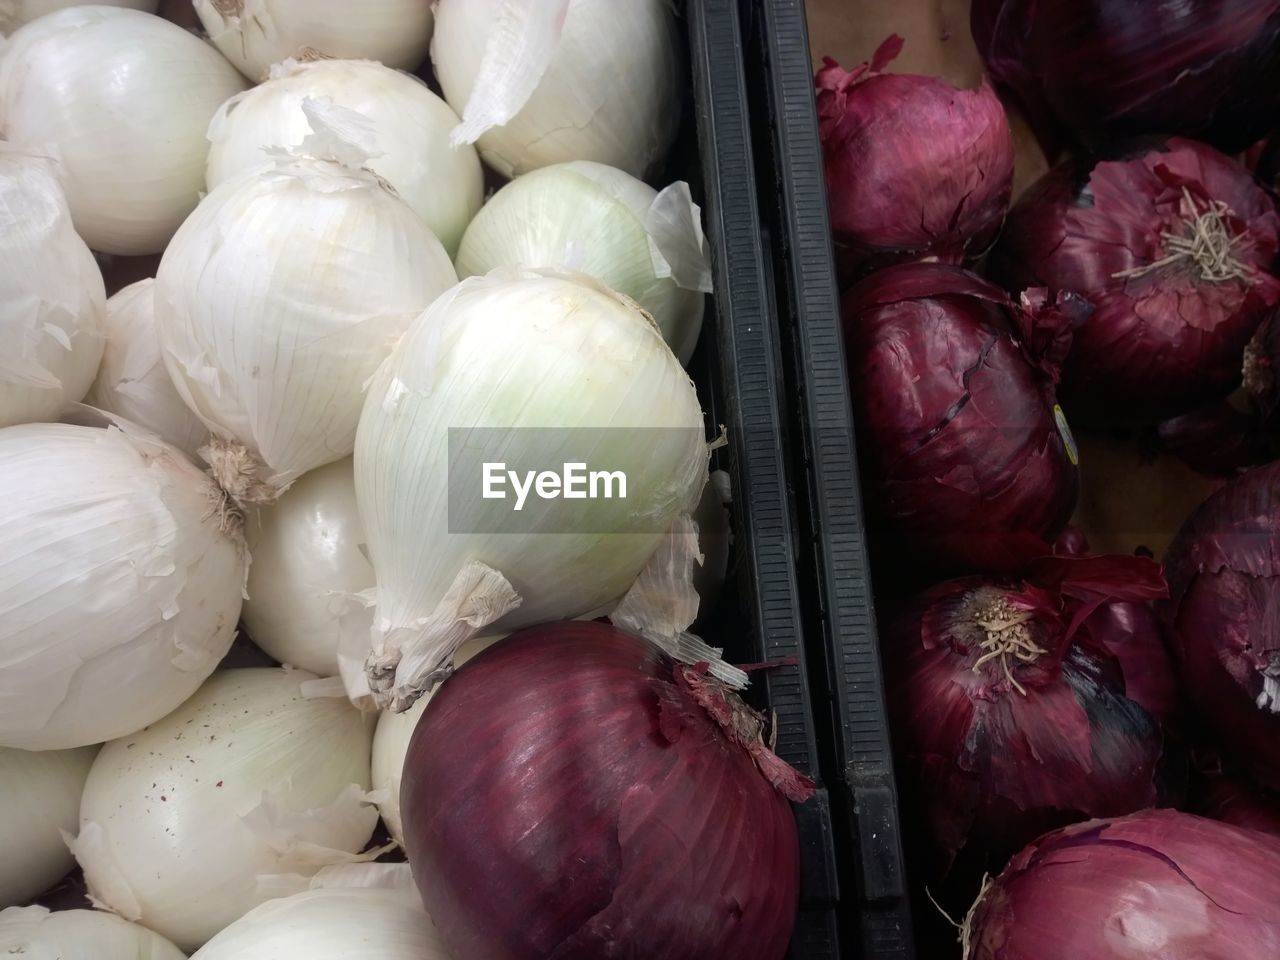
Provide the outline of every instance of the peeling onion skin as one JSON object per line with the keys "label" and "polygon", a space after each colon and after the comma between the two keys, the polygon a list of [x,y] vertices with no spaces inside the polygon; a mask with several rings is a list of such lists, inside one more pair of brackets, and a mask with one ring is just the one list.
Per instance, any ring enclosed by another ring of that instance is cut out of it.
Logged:
{"label": "peeling onion skin", "polygon": [[885,42],[872,61],[847,72],[829,57],[816,77],[819,120],[832,229],[842,280],[848,282],[890,263],[934,258],[945,263],[963,263],[982,255],[994,242],[1010,203],[1014,168],[1014,145],[1008,119],[993,89],[985,81],[977,91],[959,90],[942,78],[882,72],[902,47],[897,37]]}
{"label": "peeling onion skin", "polygon": [[1068,310],[1049,309],[1033,316],[992,285],[957,267],[938,264],[905,264],[881,270],[848,291],[841,304],[852,401],[859,425],[860,459],[870,495],[876,500],[882,539],[896,562],[919,578],[922,565],[946,573],[1008,570],[1051,551],[1051,543],[1066,524],[1078,499],[1078,473],[1054,414],[1056,363],[1069,336]]}
{"label": "peeling onion skin", "polygon": [[1193,706],[1217,736],[1223,751],[1267,789],[1280,790],[1280,632],[1276,627],[1280,614],[1280,462],[1248,471],[1213,494],[1188,519],[1170,547],[1166,559],[1171,595],[1161,612],[1172,629],[1174,647]]}
{"label": "peeling onion skin", "polygon": [[976,45],[997,85],[1023,109],[1051,160],[1073,140],[1093,148],[1130,136],[1175,134],[1203,140],[1229,152],[1243,150],[1268,132],[1280,102],[1280,2],[1273,0],[1063,0],[973,0],[970,23]]}
{"label": "peeling onion skin", "polygon": [[[1173,137],[1157,144],[1130,144],[1117,150],[1115,159],[1063,162],[1030,188],[1013,208],[990,262],[991,275],[1010,290],[1044,286],[1075,291],[1095,306],[1093,314],[1076,333],[1062,372],[1061,397],[1073,416],[1102,420],[1118,418],[1153,420],[1172,416],[1226,396],[1240,384],[1245,347],[1270,311],[1280,302],[1280,282],[1270,272],[1280,243],[1280,220],[1270,197],[1244,167],[1207,146]],[[1116,277],[1122,273],[1143,270],[1170,252],[1161,232],[1186,233],[1184,188],[1201,204],[1211,200],[1228,205],[1227,232],[1243,238],[1232,254],[1250,279],[1210,280],[1186,260],[1140,276]]]}
{"label": "peeling onion skin", "polygon": [[1147,810],[1121,818],[1083,823],[1043,836],[1017,855],[966,917],[964,943],[966,960],[1261,960],[1270,960],[1280,954],[1280,839],[1170,810]]}
{"label": "peeling onion skin", "polygon": [[799,899],[799,848],[792,808],[755,767],[748,752],[730,743],[713,721],[671,684],[671,665],[651,645],[605,624],[580,622],[538,627],[513,635],[476,657],[444,683],[427,708],[410,745],[401,795],[407,853],[426,906],[452,955],[469,960],[598,960],[602,957],[642,957],[648,960],[778,960],[785,954]]}

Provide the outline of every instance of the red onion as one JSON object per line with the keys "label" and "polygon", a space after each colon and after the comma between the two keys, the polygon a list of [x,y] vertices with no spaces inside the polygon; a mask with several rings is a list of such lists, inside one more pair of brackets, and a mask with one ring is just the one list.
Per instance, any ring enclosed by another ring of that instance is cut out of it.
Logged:
{"label": "red onion", "polygon": [[1269,130],[1280,102],[1280,0],[972,0],[971,23],[974,39],[995,83],[1021,106],[1051,157],[1070,140],[1092,148],[1129,135],[1182,135],[1204,140],[1232,153],[1243,150]]}
{"label": "red onion", "polygon": [[1226,395],[1240,383],[1244,349],[1271,307],[1280,301],[1280,282],[1269,271],[1280,244],[1280,221],[1269,196],[1241,165],[1212,149],[1186,140],[1172,139],[1160,145],[1138,148],[1128,159],[1064,163],[1042,177],[1015,205],[992,259],[992,273],[1011,289],[1046,286],[1086,296],[1096,309],[1076,335],[1063,371],[1062,398],[1073,415],[1154,418],[1171,416]]}
{"label": "red onion", "polygon": [[1044,836],[1021,852],[983,893],[962,926],[966,960],[1271,960],[1280,955],[1280,838],[1274,838],[1172,810],[1148,810],[1117,819],[1078,824]]}
{"label": "red onion", "polygon": [[1220,740],[1224,752],[1271,790],[1280,787],[1280,462],[1249,471],[1210,496],[1186,522],[1170,546],[1166,560],[1171,596],[1163,611],[1172,628],[1174,650],[1181,667],[1192,703]]}
{"label": "red onion", "polygon": [[781,791],[800,801],[812,793],[812,785],[771,753],[760,739],[763,721],[697,668],[675,665],[647,642],[604,623],[579,621],[534,628],[512,635],[467,663],[439,689],[420,720],[409,748],[400,795],[407,850],[422,897],[452,956],[469,960],[598,960],[609,956],[657,960],[702,960],[712,957],[777,960],[785,955],[798,905],[799,851],[794,816]]}
{"label": "red onion", "polygon": [[863,453],[862,462],[887,544],[915,571],[925,562],[951,572],[1004,571],[1051,551],[1050,545],[1072,514],[1078,490],[1075,447],[1054,396],[1056,368],[1080,314],[1074,297],[1056,305],[1034,291],[1018,306],[1004,292],[960,268],[935,264],[908,264],[881,270],[851,289],[841,303],[850,380]]}
{"label": "red onion", "polygon": [[1160,801],[1164,744],[1158,717],[1168,708],[1164,691],[1172,686],[1168,657],[1158,639],[1146,638],[1121,611],[1166,592],[1158,564],[1140,557],[1057,557],[1038,561],[1026,579],[1011,582],[974,577],[940,583],[915,599],[884,633],[888,699],[905,794],[913,795],[939,849],[944,871],[966,846],[966,859],[999,863],[1044,830],[1086,817],[1123,814]]}
{"label": "red onion", "polygon": [[1012,188],[1014,149],[1008,121],[1000,101],[986,82],[976,91],[958,90],[942,78],[883,73],[902,48],[903,40],[894,35],[877,50],[871,61],[846,72],[830,57],[816,76],[818,111],[833,232],[842,276],[848,282],[883,265],[931,257],[955,264],[978,257],[993,243],[1009,205]]}

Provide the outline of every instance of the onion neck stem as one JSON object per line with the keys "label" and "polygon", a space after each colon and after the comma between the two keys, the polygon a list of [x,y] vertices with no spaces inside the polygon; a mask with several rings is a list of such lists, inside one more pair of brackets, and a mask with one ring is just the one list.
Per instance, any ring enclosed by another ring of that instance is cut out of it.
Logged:
{"label": "onion neck stem", "polygon": [[1228,231],[1226,219],[1232,212],[1229,206],[1220,200],[1198,203],[1184,185],[1183,192],[1185,214],[1182,233],[1162,232],[1166,255],[1144,266],[1118,272],[1111,275],[1116,279],[1140,278],[1165,267],[1188,263],[1197,267],[1203,280],[1218,283],[1234,279],[1249,281],[1250,275],[1244,263],[1236,257],[1237,250],[1247,239],[1246,233],[1232,234]]}
{"label": "onion neck stem", "polygon": [[1027,625],[1032,619],[1031,613],[1018,609],[1001,597],[981,606],[973,614],[974,623],[982,631],[978,643],[983,652],[972,668],[976,673],[989,661],[998,659],[1008,683],[1022,695],[1026,697],[1026,690],[1012,674],[1009,658],[1013,657],[1021,663],[1031,664],[1048,651],[1035,643]]}
{"label": "onion neck stem", "polygon": [[962,947],[962,960],[969,960],[972,954],[973,948],[971,942],[973,922],[978,908],[985,898],[993,884],[993,880],[989,874],[984,873],[978,894],[966,912],[961,921],[956,921],[937,901],[926,887],[925,891],[928,898],[933,905],[939,912],[958,932],[958,939]]}

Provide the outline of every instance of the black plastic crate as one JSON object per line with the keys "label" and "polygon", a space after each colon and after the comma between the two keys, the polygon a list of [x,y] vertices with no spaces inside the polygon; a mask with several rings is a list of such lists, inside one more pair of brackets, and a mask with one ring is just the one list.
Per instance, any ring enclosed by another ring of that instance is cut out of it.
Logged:
{"label": "black plastic crate", "polygon": [[799,529],[790,483],[782,353],[772,270],[766,253],[757,195],[746,77],[746,48],[737,0],[689,0],[681,8],[687,30],[692,88],[692,115],[674,153],[668,179],[687,178],[702,207],[714,281],[713,303],[691,369],[712,430],[726,427],[729,446],[718,452],[716,465],[728,470],[731,479],[734,550],[727,595],[705,633],[735,663],[794,659],[794,664],[755,673],[747,699],[775,716],[776,753],[819,783],[816,797],[795,808],[800,839],[802,876],[800,912],[789,955],[794,960],[838,960],[840,948],[836,847],[829,794],[826,790],[804,629],[797,549]]}
{"label": "black plastic crate", "polygon": [[744,0],[749,42],[749,77],[762,212],[773,260],[785,366],[785,393],[795,437],[791,452],[801,530],[802,600],[813,668],[811,679],[818,701],[820,744],[830,744],[823,754],[838,845],[838,873],[843,885],[842,935],[850,953],[872,960],[904,960],[915,956],[897,796],[884,697],[852,417],[839,323],[838,299],[803,0]]}

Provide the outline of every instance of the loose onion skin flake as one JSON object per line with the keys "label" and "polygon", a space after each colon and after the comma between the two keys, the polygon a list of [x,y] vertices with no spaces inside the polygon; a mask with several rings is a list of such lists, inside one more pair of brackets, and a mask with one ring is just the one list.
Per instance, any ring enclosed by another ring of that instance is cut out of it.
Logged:
{"label": "loose onion skin flake", "polygon": [[799,852],[794,815],[782,792],[803,802],[812,784],[773,755],[759,738],[760,721],[694,667],[675,665],[644,640],[599,622],[576,622],[533,628],[513,635],[480,654],[447,680],[425,710],[409,748],[401,794],[406,848],[423,899],[452,955],[473,960],[595,960],[608,956],[669,960],[703,960],[710,957],[774,960],[783,957],[793,927],[799,890]]}
{"label": "loose onion skin flake", "polygon": [[1280,281],[1270,272],[1280,243],[1280,222],[1273,201],[1242,165],[1206,146],[1173,137],[1157,144],[1131,144],[1118,149],[1117,159],[1063,162],[1029,189],[1014,207],[991,259],[991,274],[1010,290],[1044,286],[1076,292],[1093,304],[1094,312],[1076,332],[1063,368],[1061,396],[1074,417],[1151,420],[1173,416],[1226,396],[1240,384],[1246,346],[1280,298]]}

